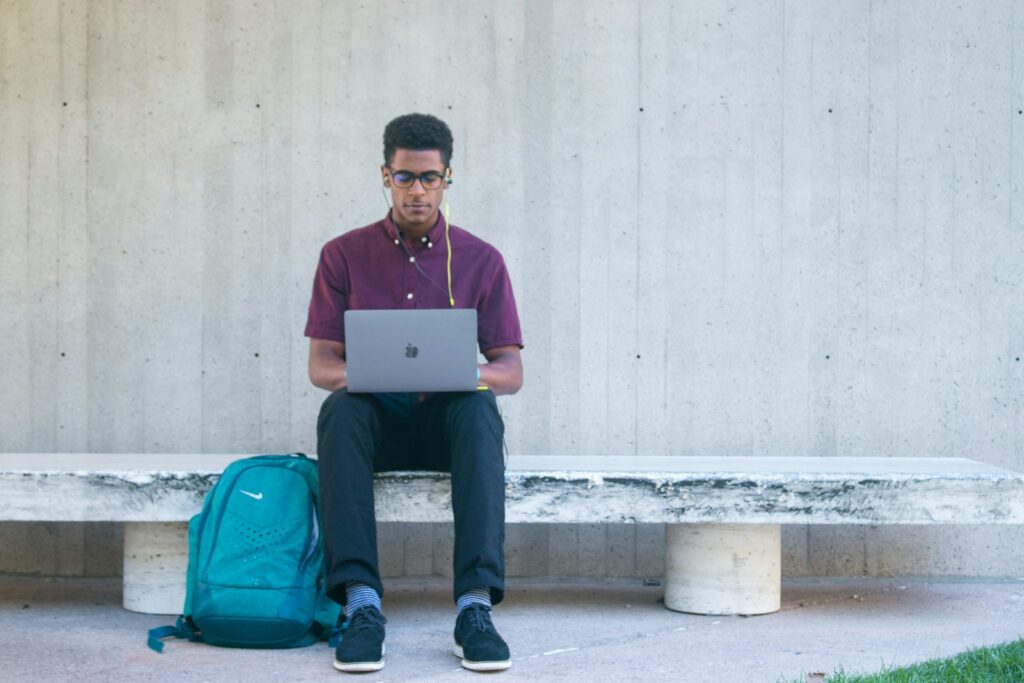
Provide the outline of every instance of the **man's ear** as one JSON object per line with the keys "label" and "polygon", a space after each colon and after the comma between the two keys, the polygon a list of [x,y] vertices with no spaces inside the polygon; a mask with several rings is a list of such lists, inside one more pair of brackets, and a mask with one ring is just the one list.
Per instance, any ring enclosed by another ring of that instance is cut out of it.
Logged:
{"label": "man's ear", "polygon": [[453,184],[453,179],[452,175],[453,173],[451,167],[446,167],[444,179],[445,186],[448,187]]}
{"label": "man's ear", "polygon": [[381,170],[383,183],[385,188],[390,188],[391,186],[390,174],[386,167],[382,165]]}

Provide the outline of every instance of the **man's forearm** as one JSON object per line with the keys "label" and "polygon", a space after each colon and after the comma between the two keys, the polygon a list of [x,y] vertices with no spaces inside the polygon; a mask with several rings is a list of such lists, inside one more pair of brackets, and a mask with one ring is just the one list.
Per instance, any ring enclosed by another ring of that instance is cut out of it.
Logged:
{"label": "man's forearm", "polygon": [[480,383],[489,388],[496,395],[515,394],[522,386],[522,367],[518,359],[508,358],[500,358],[480,366]]}
{"label": "man's forearm", "polygon": [[347,387],[347,367],[345,361],[336,357],[332,358],[322,357],[311,361],[309,372],[311,381],[315,386],[332,392]]}

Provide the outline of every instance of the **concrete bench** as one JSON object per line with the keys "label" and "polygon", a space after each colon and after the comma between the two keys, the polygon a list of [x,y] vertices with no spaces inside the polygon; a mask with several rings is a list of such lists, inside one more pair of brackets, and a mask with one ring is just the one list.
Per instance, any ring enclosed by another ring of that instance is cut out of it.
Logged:
{"label": "concrete bench", "polygon": [[[665,606],[675,610],[705,614],[764,614],[780,608],[782,524],[933,524],[1024,523],[1024,475],[964,458],[669,457],[598,456],[512,456],[506,471],[506,518],[508,523],[666,523]],[[128,610],[169,615],[182,610],[187,559],[187,520],[200,509],[203,498],[227,464],[241,455],[109,454],[32,454],[0,454],[0,521],[115,521],[124,523],[124,605]],[[375,484],[376,518],[383,522],[450,522],[450,479],[445,473],[396,472],[377,475]]]}

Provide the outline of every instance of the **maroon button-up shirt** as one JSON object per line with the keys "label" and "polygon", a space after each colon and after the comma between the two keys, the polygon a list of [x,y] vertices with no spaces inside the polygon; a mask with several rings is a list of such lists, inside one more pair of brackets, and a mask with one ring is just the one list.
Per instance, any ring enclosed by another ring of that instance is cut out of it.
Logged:
{"label": "maroon button-up shirt", "polygon": [[[450,308],[446,270],[447,248],[443,214],[422,242],[405,243],[389,214],[385,219],[334,238],[323,247],[315,276],[305,332],[306,337],[345,342],[344,312],[349,309],[420,309]],[[481,351],[509,345],[523,346],[519,320],[511,284],[503,258],[494,247],[455,225],[450,225],[452,290],[456,308],[476,308],[478,320],[478,343]]]}

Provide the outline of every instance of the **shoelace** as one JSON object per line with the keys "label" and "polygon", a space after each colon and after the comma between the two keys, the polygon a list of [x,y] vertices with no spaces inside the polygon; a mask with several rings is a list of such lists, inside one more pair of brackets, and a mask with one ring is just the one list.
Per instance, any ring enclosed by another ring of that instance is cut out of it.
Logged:
{"label": "shoelace", "polygon": [[353,614],[344,632],[351,636],[359,631],[371,628],[376,629],[382,629],[387,620],[379,611],[372,607],[362,607]]}
{"label": "shoelace", "polygon": [[464,611],[472,629],[486,632],[495,630],[490,618],[489,610],[484,607],[477,605],[472,605],[465,608]]}

